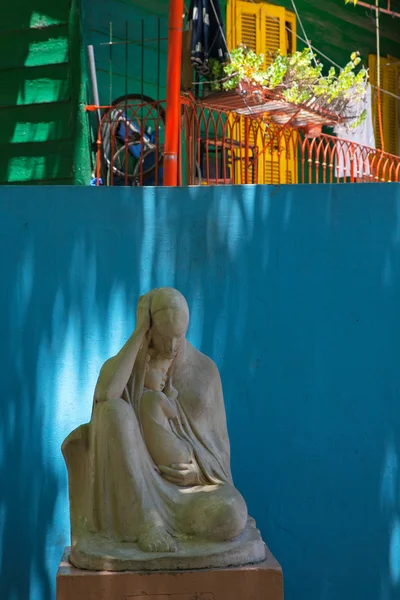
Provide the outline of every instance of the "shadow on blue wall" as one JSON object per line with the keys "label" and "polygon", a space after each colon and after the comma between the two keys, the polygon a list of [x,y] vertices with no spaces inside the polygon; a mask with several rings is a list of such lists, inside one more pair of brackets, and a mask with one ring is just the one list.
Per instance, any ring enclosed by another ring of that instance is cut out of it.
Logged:
{"label": "shadow on blue wall", "polygon": [[305,186],[179,189],[1,188],[0,205],[1,270],[4,284],[0,302],[2,350],[2,396],[0,430],[1,599],[9,600],[49,600],[54,598],[55,571],[69,535],[66,474],[59,447],[63,439],[75,426],[89,419],[94,384],[102,362],[120,347],[134,327],[134,309],[138,296],[154,286],[173,285],[186,294],[192,313],[190,340],[217,362],[222,376],[232,448],[232,466],[236,484],[243,493],[268,545],[284,568],[286,600],[393,600],[400,597],[399,400],[400,324],[400,190],[397,185]]}

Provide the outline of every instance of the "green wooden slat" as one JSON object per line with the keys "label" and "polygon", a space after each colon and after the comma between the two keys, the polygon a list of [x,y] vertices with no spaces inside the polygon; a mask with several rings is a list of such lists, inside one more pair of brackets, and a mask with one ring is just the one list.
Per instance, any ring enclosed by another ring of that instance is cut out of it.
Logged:
{"label": "green wooden slat", "polygon": [[67,179],[73,176],[72,167],[73,141],[68,142],[51,142],[28,144],[9,144],[0,146],[0,183],[21,181],[19,182],[59,179]]}
{"label": "green wooden slat", "polygon": [[52,65],[44,67],[25,68],[0,72],[0,106],[29,105],[27,104],[65,101],[70,98],[70,91],[68,65]]}
{"label": "green wooden slat", "polygon": [[42,29],[32,29],[16,33],[15,32],[0,35],[0,69],[7,69],[16,68],[24,66],[29,67],[33,67],[43,65],[63,63],[68,60],[68,29],[67,25],[56,26]]}
{"label": "green wooden slat", "polygon": [[73,99],[73,110],[71,122],[72,135],[74,140],[74,153],[73,157],[74,173],[74,183],[77,185],[88,185],[91,178],[91,173],[92,167],[90,153],[90,145],[91,139],[89,127],[89,118],[87,113],[85,113],[84,108],[88,100],[87,96],[86,61],[85,57],[86,53],[86,45],[83,40],[82,36],[81,11],[81,0],[71,0],[71,5],[69,22],[70,38],[70,47],[71,95]]}
{"label": "green wooden slat", "polygon": [[[6,185],[15,185],[36,186],[52,186],[56,185],[59,186],[74,185],[74,181],[73,177],[65,179],[51,179],[45,180],[23,181],[19,181],[7,182]],[[4,184],[0,184],[1,185],[5,185]]]}
{"label": "green wooden slat", "polygon": [[3,7],[0,22],[0,119],[2,124],[0,136],[0,183],[39,185],[70,185],[74,183],[88,184],[90,179],[89,137],[87,117],[82,108],[86,102],[85,88],[84,56],[80,31],[81,23],[80,0],[36,0],[32,3],[27,0],[12,0]]}
{"label": "green wooden slat", "polygon": [[72,109],[70,103],[66,102],[67,103],[43,104],[13,107],[0,110],[0,122],[5,123],[12,124],[12,127],[8,126],[10,143],[17,143],[38,142],[69,139],[71,136],[70,120]]}
{"label": "green wooden slat", "polygon": [[[69,0],[57,0],[57,4],[54,0],[13,0],[12,4],[19,8],[22,14],[28,13],[30,14],[35,11],[40,11],[41,13],[50,15],[54,14],[58,14],[59,8],[54,4],[62,5],[64,11],[69,11]],[[4,2],[4,6],[2,6],[2,13],[4,9],[5,14],[7,14],[7,7]]]}
{"label": "green wooden slat", "polygon": [[18,31],[31,28],[42,28],[55,25],[66,24],[68,20],[68,0],[59,0],[50,2],[49,0],[35,0],[34,8],[30,8],[26,0],[21,3],[20,1],[4,2],[2,8],[0,23],[0,33],[14,31]]}

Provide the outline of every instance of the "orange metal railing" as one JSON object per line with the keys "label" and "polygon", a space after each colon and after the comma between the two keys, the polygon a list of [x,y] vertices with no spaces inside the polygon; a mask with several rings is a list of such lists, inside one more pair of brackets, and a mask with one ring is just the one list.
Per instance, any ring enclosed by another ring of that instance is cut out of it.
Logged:
{"label": "orange metal railing", "polygon": [[165,134],[165,111],[163,102],[145,102],[129,99],[112,106],[88,106],[86,110],[95,111],[100,108],[102,112],[102,116],[97,135],[96,168],[96,185],[123,186],[163,185],[163,154]]}
{"label": "orange metal railing", "polygon": [[[400,157],[363,146],[326,134],[311,138],[296,130],[276,125],[261,117],[254,118],[227,111],[210,108],[197,104],[191,98],[183,97],[181,105],[179,164],[179,184],[198,185],[316,183],[345,183],[400,182]],[[98,134],[97,145],[96,179],[107,185],[163,185],[163,170],[165,127],[164,102],[142,103],[138,102],[110,107],[102,107],[104,113]]]}

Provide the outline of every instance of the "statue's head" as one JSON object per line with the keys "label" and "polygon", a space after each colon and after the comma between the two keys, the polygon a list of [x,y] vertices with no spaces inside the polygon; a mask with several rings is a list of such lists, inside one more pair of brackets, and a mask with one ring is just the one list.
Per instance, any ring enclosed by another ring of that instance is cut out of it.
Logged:
{"label": "statue's head", "polygon": [[150,351],[161,357],[168,358],[174,358],[186,336],[189,323],[189,309],[186,301],[183,295],[178,291],[172,288],[165,287],[155,290],[152,295],[150,307],[151,323]]}

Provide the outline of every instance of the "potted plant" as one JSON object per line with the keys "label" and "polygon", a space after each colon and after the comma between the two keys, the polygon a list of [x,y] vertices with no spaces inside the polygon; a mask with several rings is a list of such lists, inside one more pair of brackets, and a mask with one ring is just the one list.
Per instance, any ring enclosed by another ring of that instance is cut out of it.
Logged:
{"label": "potted plant", "polygon": [[[258,55],[243,45],[231,52],[230,62],[225,64],[213,61],[211,65],[210,80],[211,90],[219,96],[222,105],[224,96],[239,97],[241,101],[248,105],[250,113],[256,111],[269,113],[272,121],[282,125],[288,124],[292,127],[303,128],[307,134],[314,137],[320,133],[322,126],[347,121],[352,127],[357,125],[366,117],[366,111],[358,110],[358,103],[365,97],[368,73],[365,68],[356,69],[361,61],[358,52],[354,52],[346,66],[338,73],[334,67],[330,68],[327,74],[323,75],[323,64],[318,61],[308,47],[291,55],[276,54],[270,66],[265,68],[264,55]],[[231,108],[233,102],[227,102],[227,106]]]}

